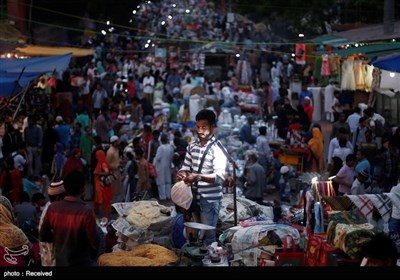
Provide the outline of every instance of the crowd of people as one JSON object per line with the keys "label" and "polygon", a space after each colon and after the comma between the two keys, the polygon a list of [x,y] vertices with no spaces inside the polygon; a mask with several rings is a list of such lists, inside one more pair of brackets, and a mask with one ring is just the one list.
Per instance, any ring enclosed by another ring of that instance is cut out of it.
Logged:
{"label": "crowd of people", "polygon": [[[207,81],[195,71],[186,66],[178,69],[162,70],[148,60],[138,60],[136,66],[129,64],[129,60],[113,59],[115,63],[120,60],[119,68],[107,68],[107,73],[100,73],[91,59],[81,67],[75,64],[58,78],[56,73],[50,77],[43,76],[32,87],[15,119],[8,116],[4,121],[4,134],[2,138],[2,176],[0,182],[1,191],[17,209],[22,208],[19,225],[28,235],[32,233],[22,220],[37,221],[46,200],[50,198],[48,191],[52,183],[65,179],[73,172],[85,173],[84,200],[93,201],[94,214],[108,216],[112,213],[111,204],[115,202],[131,201],[140,193],[145,192],[162,202],[170,200],[171,187],[175,181],[175,175],[181,167],[189,164],[187,157],[195,134],[201,136],[202,125],[190,119],[187,105],[191,95],[190,89],[197,87],[207,88]],[[371,108],[365,109],[363,113],[356,106],[353,114],[335,113],[326,166],[324,160],[322,127],[312,121],[313,107],[313,95],[305,85],[297,96],[289,90],[281,72],[282,85],[276,92],[266,80],[252,90],[258,101],[256,116],[248,116],[237,135],[241,141],[250,145],[256,144],[256,153],[247,154],[244,194],[249,199],[262,203],[266,182],[273,183],[280,191],[281,201],[290,201],[289,178],[297,176],[279,161],[279,151],[269,145],[270,137],[267,133],[267,126],[276,126],[277,136],[285,140],[288,145],[306,150],[308,155],[304,171],[322,172],[327,169],[334,176],[338,194],[354,194],[388,192],[397,184],[399,130],[389,131],[384,126],[384,119]],[[223,109],[229,109],[231,113],[241,113],[239,94],[234,87],[235,75],[231,75],[231,80],[224,83],[221,91],[215,83],[207,93],[219,96],[219,107],[213,109],[217,118]],[[100,177],[111,173],[115,179],[108,183],[110,187],[105,189]],[[258,133],[253,130],[255,120],[262,120],[267,125],[259,127]],[[64,98],[59,92],[71,92],[70,98]],[[168,109],[166,114],[159,109],[160,105]],[[31,205],[29,211],[18,205]],[[193,129],[186,127],[192,122],[196,123]],[[206,216],[200,221],[212,222]],[[189,176],[189,183],[198,180]],[[151,175],[152,169],[156,171],[156,175]],[[107,57],[103,60],[97,60],[107,63]]]}
{"label": "crowd of people", "polygon": [[[246,166],[243,181],[244,197],[262,204],[267,184],[275,185],[279,192],[281,202],[291,202],[289,179],[300,175],[279,161],[279,149],[271,146],[271,126],[277,129],[276,137],[284,140],[286,145],[304,152],[306,160],[304,171],[323,173],[327,171],[334,177],[334,185],[337,195],[352,194],[398,192],[400,140],[400,129],[389,128],[384,119],[371,108],[363,110],[355,106],[350,113],[342,108],[340,102],[340,90],[333,81],[325,89],[325,104],[326,120],[333,122],[328,151],[324,151],[324,132],[318,123],[313,122],[314,100],[312,92],[307,87],[313,84],[312,72],[295,65],[287,56],[259,50],[246,51],[241,61],[233,59],[225,81],[207,79],[205,74],[189,63],[176,62],[172,64],[148,54],[132,55],[136,49],[128,35],[96,40],[96,55],[87,59],[73,59],[69,68],[62,73],[41,76],[30,88],[19,108],[14,100],[7,107],[10,111],[1,115],[0,160],[0,216],[1,220],[0,249],[7,254],[7,250],[29,250],[32,258],[43,265],[94,265],[98,255],[111,249],[115,236],[103,236],[96,224],[96,218],[113,216],[111,205],[116,202],[130,202],[139,197],[152,197],[165,204],[170,203],[172,185],[181,179],[195,190],[193,215],[186,218],[216,227],[221,203],[222,189],[227,161],[226,148],[219,145],[217,123],[223,111],[230,115],[247,115],[242,104],[246,96],[239,90],[242,83],[239,63],[244,60],[249,64],[250,77],[246,85],[258,102],[254,114],[246,116],[236,136],[245,145],[255,145],[255,150],[245,154]],[[144,38],[151,31],[171,37],[206,38],[210,40],[230,40],[229,34],[236,36],[235,42],[261,36],[250,23],[234,22],[233,27],[205,1],[188,1],[194,11],[181,13],[171,0],[143,5],[137,12],[138,21],[142,26]],[[197,112],[190,112],[189,102],[196,87],[217,99],[217,106],[207,109],[199,108]],[[400,232],[398,210],[392,212],[390,230],[393,237]],[[290,91],[289,84],[296,76],[303,84],[299,93]],[[207,245],[216,240],[215,232],[210,232],[206,239]],[[93,203],[93,208],[86,206],[80,197]],[[255,132],[255,120],[264,122]],[[18,258],[17,263],[27,265],[26,261]]]}

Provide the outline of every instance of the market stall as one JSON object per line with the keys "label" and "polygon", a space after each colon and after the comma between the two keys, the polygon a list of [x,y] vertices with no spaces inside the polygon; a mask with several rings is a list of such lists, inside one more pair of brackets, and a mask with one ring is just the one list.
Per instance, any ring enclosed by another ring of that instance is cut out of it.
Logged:
{"label": "market stall", "polygon": [[338,266],[342,265],[351,266],[359,266],[362,258],[361,251],[362,246],[378,234],[389,231],[387,225],[393,205],[399,206],[399,199],[394,193],[335,196],[330,180],[323,180],[316,174],[303,174],[301,179],[304,184],[304,199],[306,238],[307,242],[306,257],[306,266]]}
{"label": "market stall", "polygon": [[279,161],[284,165],[290,165],[294,167],[295,167],[298,172],[304,172],[305,162],[309,159],[310,155],[310,151],[308,148],[296,147],[281,146],[280,148]]}

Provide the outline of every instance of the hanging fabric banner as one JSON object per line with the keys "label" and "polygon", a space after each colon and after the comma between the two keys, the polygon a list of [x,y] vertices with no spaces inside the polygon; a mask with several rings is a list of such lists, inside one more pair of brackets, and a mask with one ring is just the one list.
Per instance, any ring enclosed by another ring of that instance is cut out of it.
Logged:
{"label": "hanging fabric banner", "polygon": [[306,45],[304,44],[296,44],[295,52],[296,56],[296,63],[302,65],[304,65],[306,62]]}

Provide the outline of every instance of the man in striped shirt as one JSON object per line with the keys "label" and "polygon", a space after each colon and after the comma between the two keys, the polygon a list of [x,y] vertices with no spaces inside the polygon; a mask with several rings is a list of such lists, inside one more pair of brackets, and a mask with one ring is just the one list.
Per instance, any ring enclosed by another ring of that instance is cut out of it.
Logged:
{"label": "man in striped shirt", "polygon": [[[196,115],[196,129],[198,138],[187,147],[185,158],[182,166],[177,175],[177,181],[183,180],[187,185],[191,186],[194,196],[192,206],[198,205],[193,217],[195,221],[200,221],[201,223],[216,227],[221,204],[222,195],[222,184],[225,179],[225,171],[227,164],[227,159],[222,149],[226,149],[218,141],[215,136],[216,124],[216,116],[214,112],[205,108]],[[216,238],[215,230],[211,231],[206,231],[204,242],[206,246],[214,242]],[[199,171],[199,169],[204,154],[204,161]]]}

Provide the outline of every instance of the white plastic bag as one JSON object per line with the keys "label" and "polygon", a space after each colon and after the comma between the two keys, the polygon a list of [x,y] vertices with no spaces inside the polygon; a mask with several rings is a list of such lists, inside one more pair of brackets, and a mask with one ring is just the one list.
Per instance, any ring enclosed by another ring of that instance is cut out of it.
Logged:
{"label": "white plastic bag", "polygon": [[173,185],[173,186],[171,190],[171,200],[177,205],[187,210],[190,206],[192,202],[193,197],[192,192],[190,187],[186,185],[183,181],[180,181]]}

